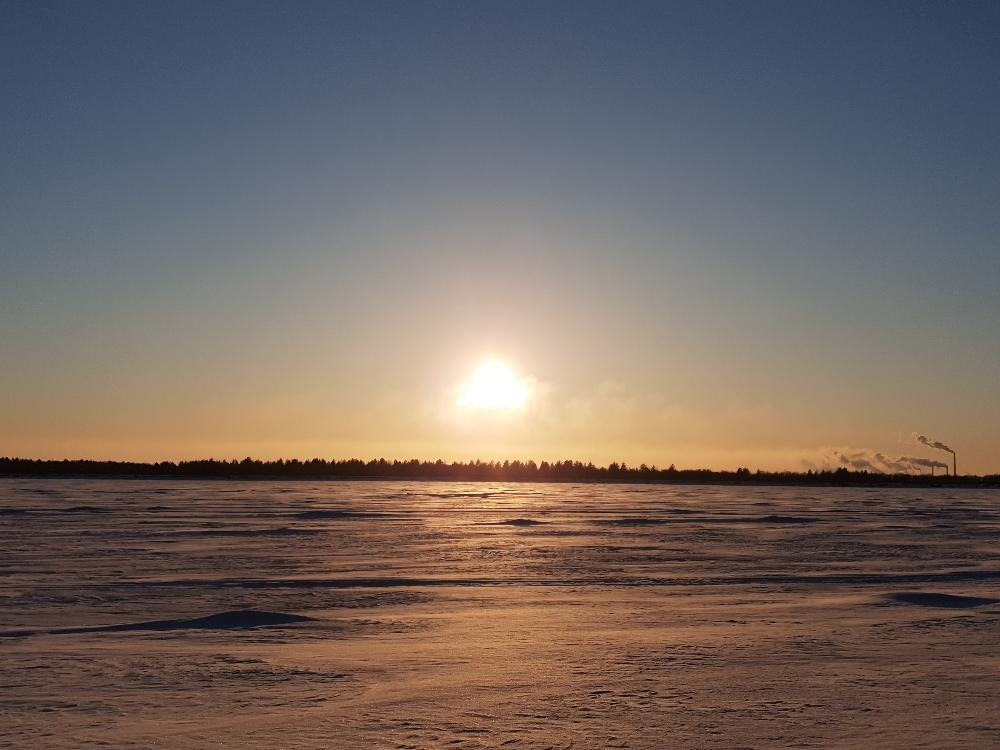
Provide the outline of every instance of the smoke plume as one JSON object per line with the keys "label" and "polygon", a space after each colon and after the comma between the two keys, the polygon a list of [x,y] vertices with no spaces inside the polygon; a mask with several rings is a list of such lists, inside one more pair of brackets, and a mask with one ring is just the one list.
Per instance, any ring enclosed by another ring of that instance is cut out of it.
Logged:
{"label": "smoke plume", "polygon": [[951,453],[955,455],[955,451],[947,445],[938,441],[932,440],[923,435],[913,433],[913,437],[917,442],[929,447]]}
{"label": "smoke plume", "polygon": [[935,460],[916,457],[900,457],[897,461],[909,463],[909,464],[915,466],[941,468],[947,469],[949,468],[947,463]]}
{"label": "smoke plume", "polygon": [[836,449],[829,452],[824,462],[828,467],[830,463],[857,471],[865,471],[892,474],[918,472],[922,469],[931,468],[938,468],[949,469],[948,464],[936,460],[917,457],[903,456],[892,458],[880,452],[867,449]]}

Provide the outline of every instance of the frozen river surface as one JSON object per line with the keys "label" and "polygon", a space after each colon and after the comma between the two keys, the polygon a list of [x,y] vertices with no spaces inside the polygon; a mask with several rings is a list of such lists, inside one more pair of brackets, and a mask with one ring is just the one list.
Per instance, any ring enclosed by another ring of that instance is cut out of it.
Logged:
{"label": "frozen river surface", "polygon": [[1000,493],[993,491],[732,487],[336,482],[183,482],[0,479],[0,748],[257,748],[271,750],[302,748],[998,748],[1000,740]]}

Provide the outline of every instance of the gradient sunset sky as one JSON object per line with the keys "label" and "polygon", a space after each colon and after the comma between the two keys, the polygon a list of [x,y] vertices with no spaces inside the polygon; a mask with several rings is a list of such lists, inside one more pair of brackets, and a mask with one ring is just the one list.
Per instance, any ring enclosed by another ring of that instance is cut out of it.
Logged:
{"label": "gradient sunset sky", "polygon": [[[691,467],[799,469],[828,462],[833,448],[950,459],[913,443],[914,430],[955,446],[962,472],[1000,472],[1000,3],[947,2],[445,2],[33,2],[0,2],[0,393],[0,456],[145,459],[205,457],[571,458]],[[457,413],[454,395],[481,362],[507,362],[532,390],[525,408],[499,414]]]}

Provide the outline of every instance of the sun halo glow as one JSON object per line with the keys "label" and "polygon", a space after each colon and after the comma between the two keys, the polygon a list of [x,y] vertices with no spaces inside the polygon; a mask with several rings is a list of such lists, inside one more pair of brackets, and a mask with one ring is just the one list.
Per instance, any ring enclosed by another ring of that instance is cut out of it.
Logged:
{"label": "sun halo glow", "polygon": [[463,386],[455,402],[462,409],[486,410],[500,412],[511,411],[523,408],[528,398],[528,389],[509,366],[501,362],[489,361],[482,364],[476,371],[471,381]]}

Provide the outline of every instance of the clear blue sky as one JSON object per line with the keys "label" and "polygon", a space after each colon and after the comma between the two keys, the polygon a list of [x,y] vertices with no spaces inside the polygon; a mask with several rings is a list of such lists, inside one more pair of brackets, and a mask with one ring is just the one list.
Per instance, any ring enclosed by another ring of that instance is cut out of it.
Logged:
{"label": "clear blue sky", "polygon": [[[142,458],[245,455],[587,458],[717,466],[801,467],[839,447],[931,456],[907,437],[915,430],[955,445],[966,471],[1000,471],[1000,3],[698,2],[512,3],[3,2],[0,29],[0,389],[0,454]],[[506,360],[533,385],[534,404],[516,418],[470,424],[446,414],[453,390],[484,357]]]}

